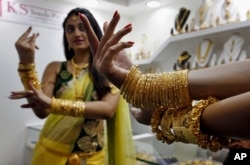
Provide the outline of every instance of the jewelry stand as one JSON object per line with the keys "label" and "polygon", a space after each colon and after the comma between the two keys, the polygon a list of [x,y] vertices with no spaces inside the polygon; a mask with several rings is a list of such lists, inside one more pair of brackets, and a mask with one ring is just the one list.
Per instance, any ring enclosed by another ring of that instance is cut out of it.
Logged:
{"label": "jewelry stand", "polygon": [[215,52],[211,57],[211,59],[209,63],[209,67],[216,66],[217,64],[217,56]]}
{"label": "jewelry stand", "polygon": [[222,63],[229,63],[234,61],[238,61],[240,58],[242,61],[242,57],[244,60],[245,56],[244,58],[245,55],[243,53],[241,58],[242,48],[244,43],[244,39],[237,33],[235,33],[225,42],[221,56],[222,58]]}
{"label": "jewelry stand", "polygon": [[[184,7],[183,7],[181,8],[180,8],[179,12],[175,19],[175,29],[179,34],[183,33],[183,31],[184,25],[185,25],[188,18],[190,14],[190,10],[189,10]],[[173,32],[170,33],[173,35]]]}
{"label": "jewelry stand", "polygon": [[178,70],[190,69],[190,64],[189,59],[191,58],[191,54],[190,56],[189,52],[185,51],[183,51],[179,56],[176,63],[174,63],[173,70],[177,71]]}
{"label": "jewelry stand", "polygon": [[211,20],[211,16],[210,12],[211,13],[210,9],[213,4],[214,3],[210,0],[203,0],[200,6],[197,11],[196,16],[196,25],[195,29],[204,29],[209,27],[210,25]]}
{"label": "jewelry stand", "polygon": [[197,48],[196,55],[194,58],[194,60],[192,66],[193,69],[205,68],[209,66],[211,58],[212,50],[213,50],[213,46],[214,46],[212,41],[210,39],[206,38],[207,39],[203,39],[203,40],[199,45]]}

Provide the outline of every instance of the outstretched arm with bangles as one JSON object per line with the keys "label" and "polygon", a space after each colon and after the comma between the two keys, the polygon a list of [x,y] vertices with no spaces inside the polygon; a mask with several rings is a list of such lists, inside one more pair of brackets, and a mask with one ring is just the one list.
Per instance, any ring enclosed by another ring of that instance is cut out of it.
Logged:
{"label": "outstretched arm with bangles", "polygon": [[[81,19],[85,27],[86,31],[89,31],[89,39],[94,56],[94,64],[99,72],[101,73],[120,89],[126,100],[139,110],[133,110],[136,114],[136,118],[140,118],[140,122],[150,124],[155,127],[152,130],[156,132],[158,139],[171,143],[171,140],[195,143],[200,143],[201,139],[205,139],[209,142],[200,145],[205,148],[204,145],[211,147],[209,140],[217,139],[218,143],[220,143],[222,148],[230,143],[230,139],[249,139],[250,135],[249,131],[250,126],[248,122],[250,115],[250,104],[249,100],[250,96],[250,67],[250,60],[240,61],[228,64],[198,70],[182,71],[166,72],[155,74],[144,74],[139,70],[137,66],[131,64],[129,69],[118,66],[113,62],[118,52],[133,46],[133,42],[129,41],[128,42],[120,41],[123,37],[132,31],[131,23],[116,32],[115,30],[120,18],[119,12],[115,12],[114,16],[107,26],[107,29],[102,40],[98,43],[94,33],[91,34],[91,29],[85,16],[81,15]],[[144,121],[142,116],[144,112],[148,114]],[[200,101],[193,106],[193,100]],[[191,138],[185,136],[186,133],[192,136]],[[148,113],[152,115],[149,122]],[[220,140],[226,142],[221,144]]]}

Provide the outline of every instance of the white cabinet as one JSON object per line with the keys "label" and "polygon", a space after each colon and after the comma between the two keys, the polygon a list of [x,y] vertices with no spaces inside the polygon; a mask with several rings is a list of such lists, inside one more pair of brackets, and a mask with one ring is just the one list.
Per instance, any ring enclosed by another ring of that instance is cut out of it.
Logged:
{"label": "white cabinet", "polygon": [[165,41],[159,48],[150,58],[141,60],[134,61],[134,63],[138,65],[143,68],[144,67],[150,67],[152,64],[152,67],[157,67],[157,69],[161,71],[166,70],[172,70],[174,64],[177,60],[178,56],[184,51],[188,51],[192,56],[190,60],[191,62],[194,55],[195,57],[197,45],[204,39],[208,38],[212,40],[214,44],[214,48],[212,49],[216,52],[223,49],[223,46],[226,40],[234,33],[239,33],[245,39],[244,48],[248,53],[250,38],[250,21],[245,21],[243,22],[235,22],[222,25],[212,28],[205,29],[197,31],[172,36]]}

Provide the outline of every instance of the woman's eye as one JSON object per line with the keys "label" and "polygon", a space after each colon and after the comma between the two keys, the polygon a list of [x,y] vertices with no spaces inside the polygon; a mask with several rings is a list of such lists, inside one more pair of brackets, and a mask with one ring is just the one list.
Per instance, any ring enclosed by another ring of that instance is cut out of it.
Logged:
{"label": "woman's eye", "polygon": [[85,31],[83,24],[79,25],[79,30],[83,32]]}
{"label": "woman's eye", "polygon": [[68,27],[66,31],[68,32],[66,33],[71,33],[75,30],[71,27]]}

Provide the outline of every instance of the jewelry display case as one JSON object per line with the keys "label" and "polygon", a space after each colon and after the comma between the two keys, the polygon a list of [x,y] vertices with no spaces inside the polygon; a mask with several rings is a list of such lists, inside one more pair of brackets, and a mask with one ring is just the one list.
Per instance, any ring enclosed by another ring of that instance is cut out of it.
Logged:
{"label": "jewelry display case", "polygon": [[27,133],[26,144],[29,149],[33,150],[34,147],[39,137],[41,129],[42,129],[43,125],[41,124],[36,124],[38,125],[33,125],[27,126],[27,131],[26,129]]}
{"label": "jewelry display case", "polygon": [[[249,41],[250,35],[250,20],[240,22],[234,22],[222,25],[216,27],[199,30],[169,37],[148,59],[137,60],[133,61],[133,62],[141,67],[148,67],[157,66],[162,71],[168,71],[173,69],[172,63],[173,65],[178,58],[179,55],[184,51],[189,52],[191,56],[190,60],[192,61],[196,52],[197,47],[206,37],[213,41],[214,49],[213,47],[214,52],[218,52],[222,50],[224,42],[233,34],[238,33],[243,35],[245,41],[244,45],[249,45],[250,39]],[[249,47],[246,47],[245,50],[249,50]]]}
{"label": "jewelry display case", "polygon": [[[137,163],[136,165],[189,165],[193,164],[202,165],[222,165],[222,162],[221,162],[217,160],[213,160],[209,157],[211,157],[213,153],[208,152],[198,147],[197,145],[180,143],[175,143],[168,145],[156,140],[155,135],[150,133],[144,133],[146,134],[135,135],[134,137],[134,141],[136,149]],[[218,152],[222,155],[224,153]],[[224,151],[222,151],[226,153],[228,152]]]}

